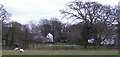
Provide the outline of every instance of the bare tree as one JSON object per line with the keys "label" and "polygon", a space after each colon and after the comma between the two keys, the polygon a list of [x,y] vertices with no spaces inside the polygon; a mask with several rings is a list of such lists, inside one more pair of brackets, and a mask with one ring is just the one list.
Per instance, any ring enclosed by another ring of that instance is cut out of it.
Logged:
{"label": "bare tree", "polygon": [[3,7],[4,6],[0,4],[0,19],[2,22],[6,20],[8,20],[11,15],[8,11],[7,13],[7,10]]}
{"label": "bare tree", "polygon": [[[65,17],[68,19],[72,19],[77,20],[79,19],[81,21],[86,25],[82,27],[84,28],[83,29],[81,33],[82,34],[84,34],[83,38],[84,42],[83,40],[84,44],[85,48],[86,48],[88,42],[86,41],[90,38],[95,38],[96,42],[97,41],[102,38],[100,37],[99,37],[98,33],[100,32],[96,31],[100,29],[98,28],[96,28],[95,25],[96,24],[100,22],[100,23],[104,23],[106,25],[111,25],[114,21],[115,20],[114,17],[115,17],[113,11],[112,12],[112,7],[110,6],[105,6],[99,3],[95,2],[84,2],[78,1],[74,1],[69,3],[68,4],[67,6],[69,7],[65,10],[60,10],[60,11],[64,16]],[[101,32],[103,32],[102,30]],[[99,43],[100,45],[100,42]]]}

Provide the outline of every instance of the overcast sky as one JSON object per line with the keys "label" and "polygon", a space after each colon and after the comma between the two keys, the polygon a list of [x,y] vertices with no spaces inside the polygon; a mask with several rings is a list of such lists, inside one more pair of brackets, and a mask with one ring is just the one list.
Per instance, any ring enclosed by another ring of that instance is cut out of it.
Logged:
{"label": "overcast sky", "polygon": [[[61,15],[59,11],[59,10],[64,9],[65,9],[67,3],[71,1],[75,1],[73,0],[0,0],[0,4],[3,4],[6,10],[12,14],[11,18],[10,16],[11,20],[13,20],[19,22],[23,24],[27,23],[33,20],[36,22],[40,20],[41,19],[45,19],[43,18],[49,19],[53,17],[55,17],[59,19],[61,19]],[[116,5],[118,4],[118,1],[120,1],[120,0],[91,0],[92,1],[96,1],[103,4]],[[85,0],[87,1],[89,0]]]}

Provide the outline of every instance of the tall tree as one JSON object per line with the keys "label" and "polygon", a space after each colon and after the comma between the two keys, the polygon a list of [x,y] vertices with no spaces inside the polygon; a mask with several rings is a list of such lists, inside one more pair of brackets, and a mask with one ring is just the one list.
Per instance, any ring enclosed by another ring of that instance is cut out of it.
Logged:
{"label": "tall tree", "polygon": [[4,5],[0,4],[0,19],[2,22],[6,20],[8,20],[11,15],[10,13],[6,11],[6,9],[2,6]]}
{"label": "tall tree", "polygon": [[[108,25],[110,25],[113,21],[114,23],[114,18],[112,10],[111,12],[111,7],[109,6],[105,6],[99,3],[95,2],[84,2],[78,1],[74,1],[69,3],[68,4],[67,6],[69,7],[65,10],[61,10],[60,12],[65,15],[63,16],[70,19],[78,20],[78,19],[84,23],[85,24],[87,25],[83,26],[83,30],[82,30],[84,33],[83,32],[84,36],[82,37],[83,39],[84,44],[83,44],[85,47],[85,49],[87,45],[85,45],[89,42],[87,42],[89,38],[95,38],[96,42],[97,41],[99,40],[96,38],[102,39],[98,37],[100,35],[97,35],[98,31],[97,33],[95,26],[93,25],[99,22],[103,22]],[[99,29],[100,28],[96,29],[99,30]],[[86,30],[86,34],[85,32]],[[81,33],[82,35],[82,32]]]}
{"label": "tall tree", "polygon": [[62,32],[63,26],[62,22],[61,22],[56,18],[51,18],[50,22],[50,26],[51,28],[50,33],[52,33],[54,37],[54,42],[64,42],[63,38],[62,37]]}
{"label": "tall tree", "polygon": [[114,13],[115,12],[116,19],[115,17],[117,24],[116,23],[117,30],[116,28],[116,33],[118,37],[117,38],[118,47],[120,48],[120,43],[119,45],[120,41],[119,42],[120,38],[120,5],[116,6]]}
{"label": "tall tree", "polygon": [[41,32],[44,37],[46,37],[48,33],[49,33],[51,28],[50,25],[50,21],[46,19],[42,19],[40,23],[41,28]]}
{"label": "tall tree", "polygon": [[[8,23],[9,17],[12,15],[8,12],[7,11],[3,6],[4,5],[0,4],[0,28],[1,26],[0,31],[0,39],[2,39],[2,40],[6,38],[4,38],[5,34],[8,34],[10,33],[10,28],[7,28],[6,25],[6,23],[7,25],[6,20]],[[8,31],[7,32],[7,30],[8,30]],[[6,36],[7,36],[8,35],[6,35]],[[1,42],[1,41],[0,40],[0,42]]]}
{"label": "tall tree", "polygon": [[63,41],[62,36],[62,30],[63,26],[62,22],[61,22],[56,18],[51,18],[50,20],[46,20],[46,19],[41,20],[41,22],[38,26],[40,29],[40,34],[41,32],[43,36],[46,37],[48,33],[51,33],[53,35],[54,39],[53,38],[54,42],[62,42]]}

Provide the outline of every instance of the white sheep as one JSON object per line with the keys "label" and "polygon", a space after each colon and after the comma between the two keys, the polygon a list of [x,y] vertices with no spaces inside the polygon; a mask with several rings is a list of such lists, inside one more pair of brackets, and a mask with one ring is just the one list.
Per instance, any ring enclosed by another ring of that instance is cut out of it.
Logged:
{"label": "white sheep", "polygon": [[19,48],[15,48],[12,50],[16,50],[14,51],[19,50]]}
{"label": "white sheep", "polygon": [[18,50],[23,53],[25,51],[22,49]]}

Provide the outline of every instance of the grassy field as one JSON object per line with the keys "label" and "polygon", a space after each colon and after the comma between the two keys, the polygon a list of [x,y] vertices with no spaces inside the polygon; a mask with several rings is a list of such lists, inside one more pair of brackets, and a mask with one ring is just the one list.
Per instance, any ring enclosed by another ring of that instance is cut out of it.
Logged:
{"label": "grassy field", "polygon": [[3,56],[1,57],[118,57],[118,51],[116,50],[25,50],[25,52],[23,53],[18,52],[20,51],[7,50],[3,50],[3,54],[2,52]]}
{"label": "grassy field", "polygon": [[25,50],[25,52],[23,53],[18,52],[20,51],[7,50],[3,50],[2,54],[5,55],[118,55],[118,51],[116,50]]}

